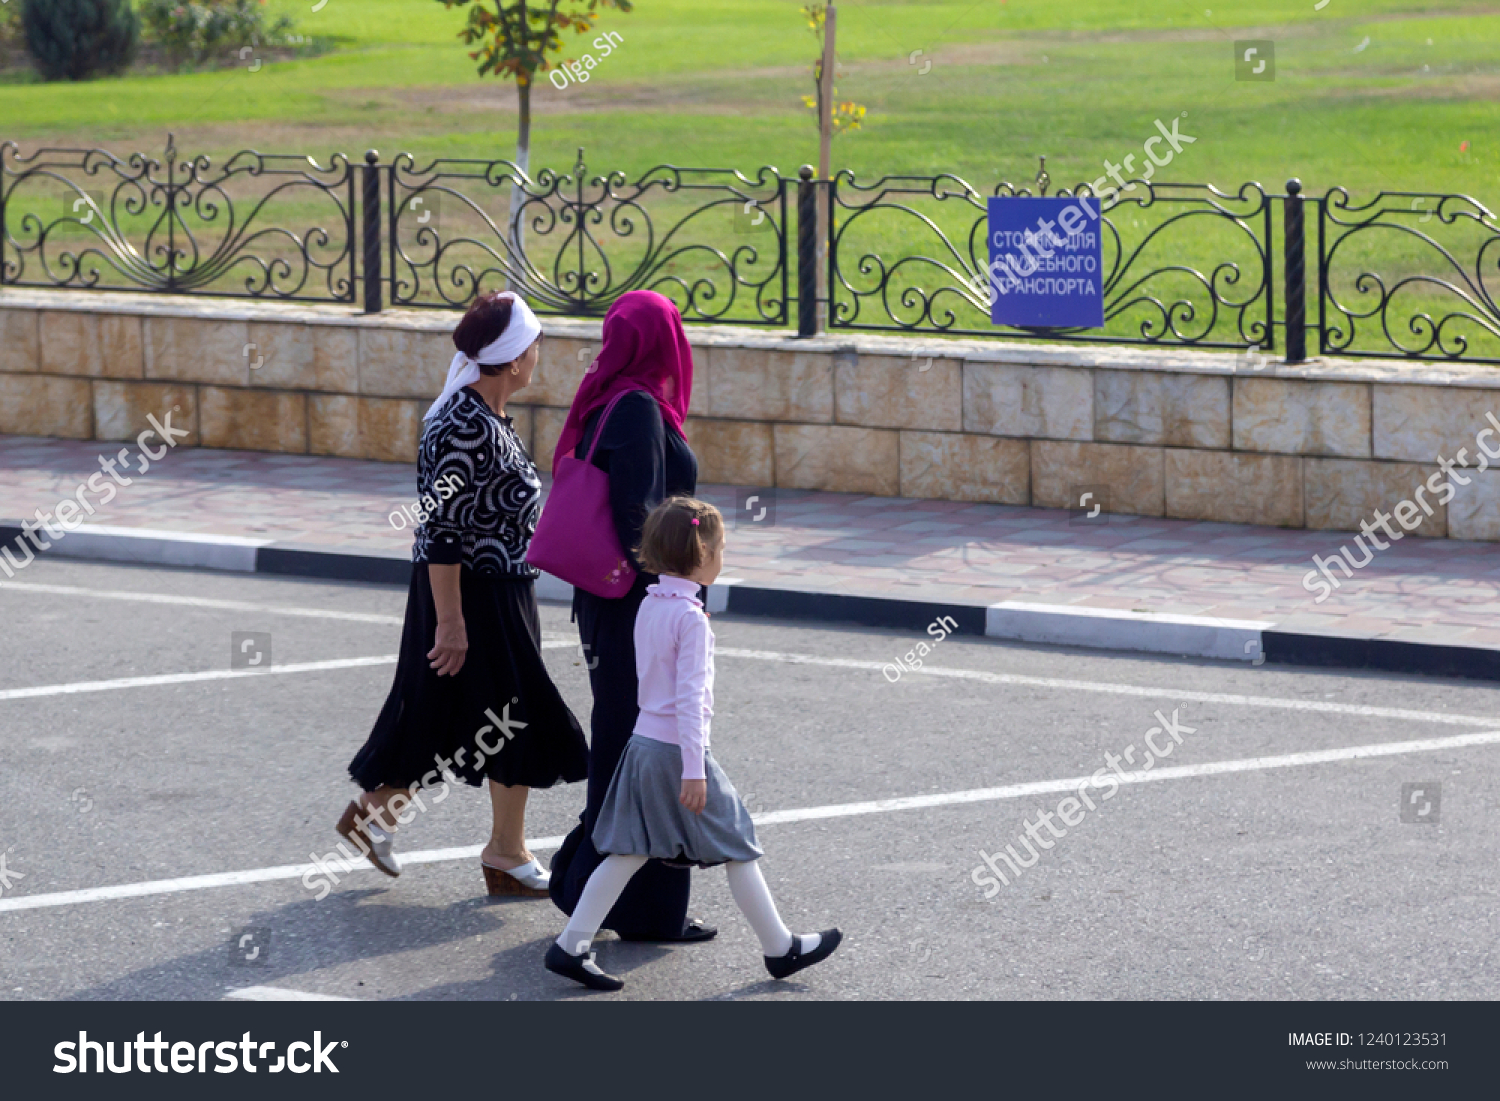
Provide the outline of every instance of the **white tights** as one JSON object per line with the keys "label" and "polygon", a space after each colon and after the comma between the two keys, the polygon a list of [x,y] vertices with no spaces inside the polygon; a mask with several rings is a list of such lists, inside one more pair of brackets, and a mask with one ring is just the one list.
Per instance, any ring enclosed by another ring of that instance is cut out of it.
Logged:
{"label": "white tights", "polygon": [[[649,859],[643,855],[609,855],[592,873],[569,922],[556,942],[568,953],[577,956],[586,954],[601,924],[633,876]],[[780,918],[757,861],[745,862],[730,861],[725,865],[728,881],[734,900],[759,939],[764,955],[773,957],[784,956],[792,947],[793,937]],[[799,937],[803,951],[809,951],[818,944],[818,936]]]}

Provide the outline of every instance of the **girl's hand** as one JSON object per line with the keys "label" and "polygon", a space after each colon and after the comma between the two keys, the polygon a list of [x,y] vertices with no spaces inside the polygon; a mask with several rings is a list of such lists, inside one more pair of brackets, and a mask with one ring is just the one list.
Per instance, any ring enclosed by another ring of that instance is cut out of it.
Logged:
{"label": "girl's hand", "polygon": [[465,663],[468,646],[465,621],[460,619],[439,622],[436,629],[435,647],[427,654],[431,667],[440,676],[457,674]]}
{"label": "girl's hand", "polygon": [[679,800],[684,807],[693,813],[698,814],[702,812],[706,804],[706,779],[693,780],[683,779]]}

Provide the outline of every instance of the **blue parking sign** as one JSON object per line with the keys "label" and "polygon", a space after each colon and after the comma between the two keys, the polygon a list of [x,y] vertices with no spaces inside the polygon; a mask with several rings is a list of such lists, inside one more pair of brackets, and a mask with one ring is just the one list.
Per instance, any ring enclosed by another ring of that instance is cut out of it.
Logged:
{"label": "blue parking sign", "polygon": [[1097,198],[991,197],[988,202],[989,297],[993,324],[1033,328],[1103,327],[1104,319],[1100,203]]}

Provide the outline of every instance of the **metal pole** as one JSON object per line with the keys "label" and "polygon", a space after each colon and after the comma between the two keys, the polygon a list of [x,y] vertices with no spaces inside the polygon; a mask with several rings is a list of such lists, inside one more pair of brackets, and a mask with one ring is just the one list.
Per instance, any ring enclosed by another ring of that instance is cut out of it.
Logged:
{"label": "metal pole", "polygon": [[379,313],[382,309],[381,254],[382,248],[381,239],[378,152],[370,149],[365,155],[366,165],[363,169],[363,194],[362,199],[363,241],[364,313]]}
{"label": "metal pole", "polygon": [[1305,241],[1303,201],[1300,194],[1302,187],[1300,180],[1293,178],[1286,185],[1287,195],[1284,201],[1284,259],[1286,331],[1287,335],[1285,360],[1286,364],[1300,364],[1306,360],[1306,318]]}
{"label": "metal pole", "polygon": [[819,213],[818,194],[819,184],[813,180],[814,172],[812,166],[804,165],[799,169],[797,241],[798,275],[798,338],[816,336],[819,329],[818,302],[819,250],[818,245]]}

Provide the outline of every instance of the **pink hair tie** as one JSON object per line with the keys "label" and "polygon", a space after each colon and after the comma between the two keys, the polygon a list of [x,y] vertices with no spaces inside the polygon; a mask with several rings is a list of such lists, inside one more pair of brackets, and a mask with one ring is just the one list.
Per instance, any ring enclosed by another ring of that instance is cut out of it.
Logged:
{"label": "pink hair tie", "polygon": [[694,526],[699,526],[700,520],[695,517],[691,519],[691,524]]}

